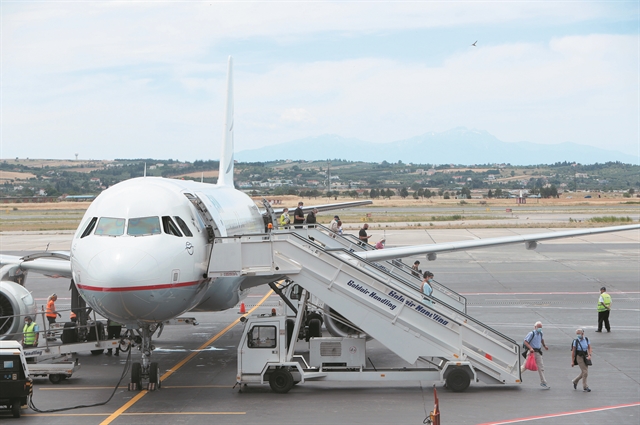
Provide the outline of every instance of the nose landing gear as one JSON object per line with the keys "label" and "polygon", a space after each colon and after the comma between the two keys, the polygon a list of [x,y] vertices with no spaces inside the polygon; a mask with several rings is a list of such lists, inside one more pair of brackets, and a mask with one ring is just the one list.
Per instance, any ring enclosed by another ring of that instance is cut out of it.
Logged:
{"label": "nose landing gear", "polygon": [[153,334],[157,331],[162,329],[162,324],[146,324],[136,331],[138,335],[133,335],[134,330],[129,330],[126,337],[130,342],[130,346],[138,346],[142,354],[142,362],[133,362],[131,369],[131,380],[128,387],[129,391],[138,391],[143,389],[143,382],[146,382],[146,390],[151,391],[161,388],[160,370],[157,362],[151,362],[151,354],[155,347],[151,344]]}

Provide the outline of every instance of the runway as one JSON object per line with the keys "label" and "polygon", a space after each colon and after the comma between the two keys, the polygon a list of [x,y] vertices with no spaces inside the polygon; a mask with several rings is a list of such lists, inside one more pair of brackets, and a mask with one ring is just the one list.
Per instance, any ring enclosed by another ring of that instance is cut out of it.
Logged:
{"label": "runway", "polygon": [[[434,272],[436,280],[466,296],[469,315],[520,342],[538,319],[543,322],[544,339],[550,348],[544,355],[545,372],[551,390],[540,390],[537,372],[524,372],[521,385],[497,387],[474,382],[464,393],[453,393],[437,385],[443,424],[602,424],[638,424],[640,416],[640,232],[635,231],[553,241],[540,244],[535,252],[518,245],[440,255],[434,263],[421,256],[422,268]],[[20,424],[198,424],[205,423],[246,424],[421,424],[433,406],[433,383],[413,381],[388,384],[313,382],[297,386],[287,394],[274,394],[268,386],[252,386],[241,392],[235,386],[237,345],[243,330],[237,309],[219,313],[184,314],[198,318],[197,327],[167,327],[155,343],[154,361],[160,362],[164,388],[154,392],[129,392],[126,388],[129,377],[125,377],[110,402],[103,406],[41,414],[24,408]],[[101,402],[109,398],[125,366],[126,356],[77,354],[82,367],[72,378],[55,386],[45,379],[35,379],[34,404],[41,410]],[[475,229],[471,230],[395,230],[385,233],[389,246],[476,238],[537,231],[533,229]],[[584,327],[593,348],[593,366],[589,370],[590,394],[572,389],[571,380],[579,371],[570,367],[570,345],[577,327]],[[50,240],[59,250],[70,243],[70,233],[38,235],[36,241],[28,235],[1,235],[3,253],[28,252]],[[68,281],[29,274],[27,285],[40,305],[52,291],[59,294],[58,309],[69,308]],[[612,333],[594,333],[597,318],[596,305],[600,286],[606,286],[613,299]],[[258,288],[244,303],[256,313],[268,312],[281,301],[275,296],[265,297],[269,288]],[[376,365],[404,366],[390,351],[373,341],[366,353]],[[134,359],[139,362],[139,352],[133,352]]]}

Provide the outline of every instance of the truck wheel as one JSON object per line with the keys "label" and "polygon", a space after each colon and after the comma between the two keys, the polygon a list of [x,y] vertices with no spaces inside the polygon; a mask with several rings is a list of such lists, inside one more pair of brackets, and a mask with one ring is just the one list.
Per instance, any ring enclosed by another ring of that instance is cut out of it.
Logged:
{"label": "truck wheel", "polygon": [[283,394],[288,392],[293,386],[293,378],[291,374],[288,370],[284,369],[276,369],[270,374],[269,383],[271,388],[274,392]]}
{"label": "truck wheel", "polygon": [[157,362],[153,362],[150,364],[149,377],[149,382],[151,383],[155,383],[157,388],[159,389],[161,387],[161,383],[159,371],[159,366]]}
{"label": "truck wheel", "polygon": [[140,363],[136,362],[132,364],[131,371],[131,383],[136,384],[139,391],[142,387],[141,385],[142,383],[142,368]]}
{"label": "truck wheel", "polygon": [[50,374],[49,377],[50,382],[54,384],[59,384],[63,379],[63,375],[59,374]]}
{"label": "truck wheel", "polygon": [[454,368],[448,375],[446,379],[446,387],[450,389],[454,392],[461,392],[467,389],[470,384],[470,377],[466,370],[459,368]]}
{"label": "truck wheel", "polygon": [[322,337],[322,333],[321,328],[322,324],[320,320],[316,318],[309,320],[309,336],[310,338],[317,337]]}
{"label": "truck wheel", "polygon": [[11,411],[14,418],[20,418],[21,414],[21,406],[20,399],[14,399],[12,400]]}
{"label": "truck wheel", "polygon": [[308,326],[310,326],[310,324],[311,320],[316,319],[318,319],[322,326],[323,320],[323,316],[320,314],[316,312],[313,312],[308,315],[307,320]]}

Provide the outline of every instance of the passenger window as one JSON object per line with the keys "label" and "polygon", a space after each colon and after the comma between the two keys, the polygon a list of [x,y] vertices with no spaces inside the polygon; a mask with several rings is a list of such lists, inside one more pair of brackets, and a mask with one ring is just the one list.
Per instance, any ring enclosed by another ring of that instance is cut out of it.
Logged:
{"label": "passenger window", "polygon": [[157,234],[161,234],[160,227],[159,217],[141,217],[139,218],[135,218],[129,219],[128,225],[127,234],[133,236],[140,236]]}
{"label": "passenger window", "polygon": [[99,219],[96,229],[95,235],[112,236],[120,236],[124,234],[125,219],[119,218],[115,218],[103,217]]}
{"label": "passenger window", "polygon": [[253,326],[249,332],[248,337],[248,348],[275,348],[277,344],[276,337],[276,326]]}
{"label": "passenger window", "polygon": [[185,236],[192,237],[193,235],[192,233],[185,222],[178,216],[174,216],[175,219],[178,224],[178,225],[184,234]]}
{"label": "passenger window", "polygon": [[94,229],[97,222],[97,218],[95,217],[93,217],[81,235],[80,238],[83,238],[89,235],[93,230]]}
{"label": "passenger window", "polygon": [[171,218],[171,217],[167,216],[163,216],[162,221],[164,233],[180,237],[182,237],[182,235],[180,231]]}

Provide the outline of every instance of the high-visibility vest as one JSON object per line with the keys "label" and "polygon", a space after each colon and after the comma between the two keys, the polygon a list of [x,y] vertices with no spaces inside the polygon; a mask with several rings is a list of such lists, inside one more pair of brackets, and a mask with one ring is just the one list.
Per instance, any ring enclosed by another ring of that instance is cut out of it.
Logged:
{"label": "high-visibility vest", "polygon": [[35,322],[32,321],[31,323],[27,324],[25,324],[23,329],[24,339],[24,344],[27,345],[33,345],[35,342],[36,338],[36,334],[34,331],[35,326],[36,326]]}
{"label": "high-visibility vest", "polygon": [[55,305],[53,300],[49,300],[47,304],[46,311],[46,316],[49,317],[56,317],[56,313],[54,313],[55,309]]}
{"label": "high-visibility vest", "polygon": [[603,305],[598,301],[597,311],[599,312],[603,312],[609,310],[604,306],[609,306],[610,308],[611,303],[611,299],[610,295],[605,292],[600,295],[602,296],[604,305]]}

